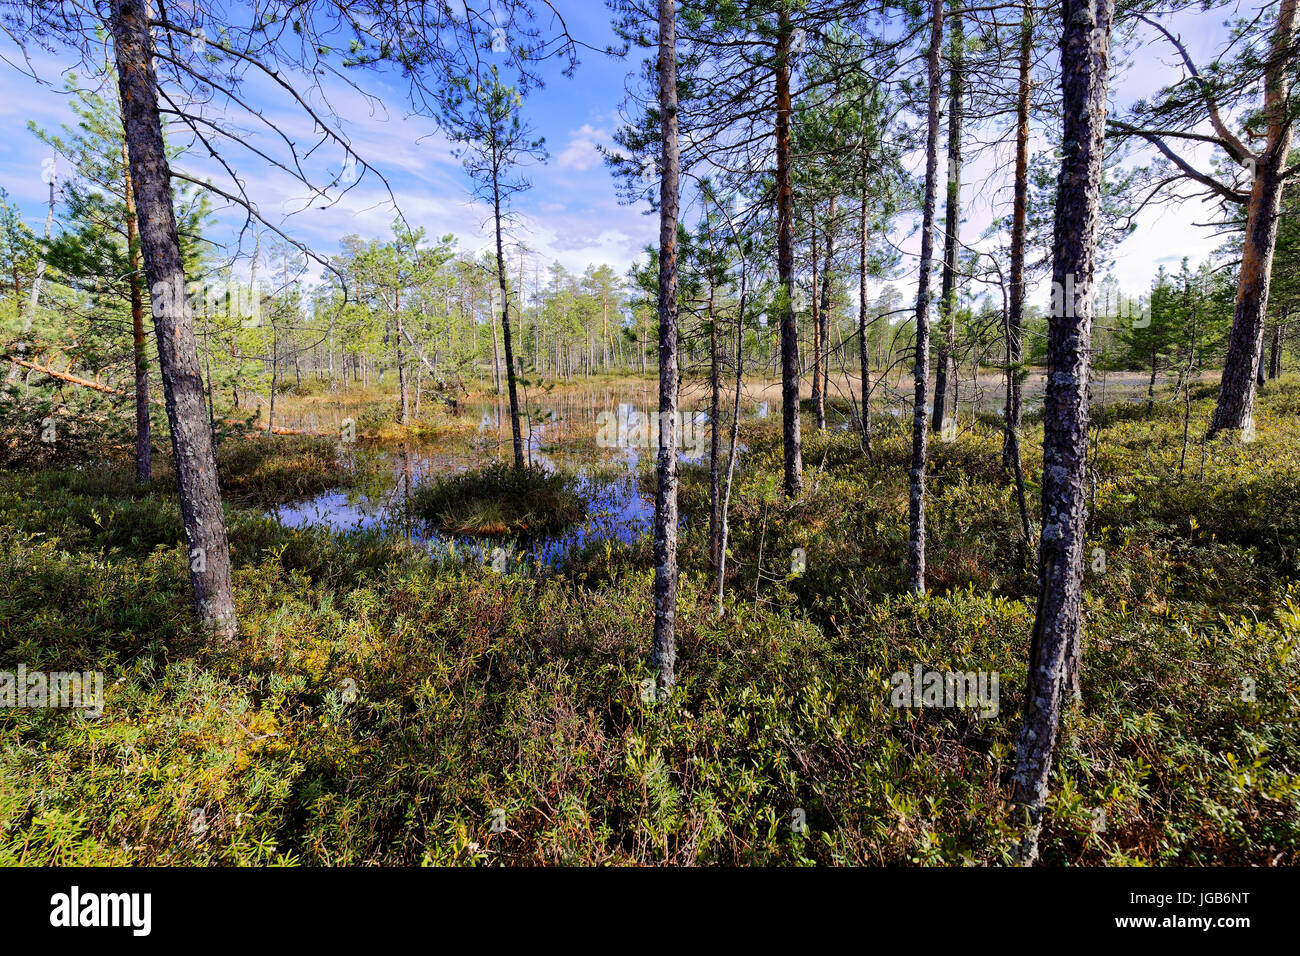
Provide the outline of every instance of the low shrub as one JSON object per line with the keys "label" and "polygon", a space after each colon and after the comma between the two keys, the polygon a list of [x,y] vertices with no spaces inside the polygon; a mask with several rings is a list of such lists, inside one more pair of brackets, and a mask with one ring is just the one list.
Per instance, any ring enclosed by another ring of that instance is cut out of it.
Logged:
{"label": "low shrub", "polygon": [[451,534],[481,537],[525,537],[557,533],[581,522],[586,514],[585,504],[576,490],[574,477],[559,473],[549,473],[537,467],[517,469],[505,464],[494,464],[483,469],[464,473],[421,485],[412,493],[411,504],[413,512],[439,530]]}

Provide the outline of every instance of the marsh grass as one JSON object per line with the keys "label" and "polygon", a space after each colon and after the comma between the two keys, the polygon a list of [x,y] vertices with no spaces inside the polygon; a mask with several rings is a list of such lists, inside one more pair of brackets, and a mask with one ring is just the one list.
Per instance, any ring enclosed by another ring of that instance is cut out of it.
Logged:
{"label": "marsh grass", "polygon": [[[340,465],[336,443],[328,439],[308,436],[278,436],[271,438],[225,441],[218,447],[218,469],[223,496],[237,502],[267,506],[316,494],[347,483],[349,477]],[[175,481],[168,456],[165,471],[157,477],[169,485]]]}
{"label": "marsh grass", "polygon": [[412,493],[411,506],[414,513],[444,533],[481,537],[532,537],[562,532],[585,520],[586,507],[572,476],[560,473],[549,473],[537,467],[517,469],[505,464],[494,464],[480,470],[469,472],[421,485]]}

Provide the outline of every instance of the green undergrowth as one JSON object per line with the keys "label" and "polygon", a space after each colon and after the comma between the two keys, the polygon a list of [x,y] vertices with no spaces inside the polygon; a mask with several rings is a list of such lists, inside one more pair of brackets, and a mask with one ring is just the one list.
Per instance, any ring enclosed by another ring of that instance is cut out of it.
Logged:
{"label": "green undergrowth", "polygon": [[[869,464],[853,435],[807,432],[805,496],[790,504],[780,495],[779,434],[748,422],[733,500],[727,601],[718,615],[706,556],[707,472],[683,468],[682,592],[678,618],[678,687],[668,701],[651,694],[645,664],[652,616],[648,542],[591,545],[555,575],[500,575],[465,557],[435,563],[394,538],[287,529],[233,502],[228,511],[242,639],[233,652],[214,654],[191,629],[179,509],[166,483],[137,489],[126,466],[0,471],[0,668],[104,671],[104,713],[97,718],[64,710],[0,709],[0,864],[1008,864],[1021,821],[1008,798],[1035,600],[1012,483],[1001,467],[999,432],[977,422],[932,447],[928,596],[903,594],[906,547],[906,441],[883,432]],[[1300,830],[1300,765],[1296,484],[1300,475],[1300,389],[1291,381],[1265,391],[1256,441],[1199,443],[1209,398],[1198,398],[1185,461],[1181,415],[1135,413],[1106,419],[1096,438],[1096,493],[1090,528],[1082,701],[1065,718],[1043,841],[1046,864],[1296,864]],[[925,670],[997,673],[997,713],[892,706],[891,674]],[[1036,523],[1041,430],[1024,436],[1030,512]]]}

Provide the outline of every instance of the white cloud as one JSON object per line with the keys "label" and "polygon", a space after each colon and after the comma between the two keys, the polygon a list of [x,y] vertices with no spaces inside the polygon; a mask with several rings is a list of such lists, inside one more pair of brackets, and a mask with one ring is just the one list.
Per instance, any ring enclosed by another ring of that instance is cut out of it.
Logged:
{"label": "white cloud", "polygon": [[609,137],[607,131],[597,130],[589,124],[584,124],[581,128],[570,132],[570,140],[568,146],[556,156],[556,162],[559,167],[583,172],[600,163],[601,157],[598,151],[598,146],[608,141]]}

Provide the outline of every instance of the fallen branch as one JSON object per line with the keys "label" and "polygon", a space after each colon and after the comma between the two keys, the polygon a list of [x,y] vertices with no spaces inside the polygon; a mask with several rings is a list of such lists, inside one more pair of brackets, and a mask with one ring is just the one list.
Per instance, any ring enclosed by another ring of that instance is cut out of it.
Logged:
{"label": "fallen branch", "polygon": [[75,376],[67,372],[62,372],[22,359],[7,355],[1,356],[15,366],[29,369],[46,375],[55,379],[107,394],[124,395],[125,393],[111,387]]}

